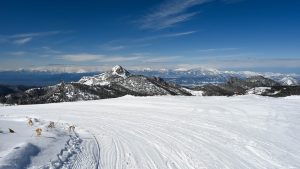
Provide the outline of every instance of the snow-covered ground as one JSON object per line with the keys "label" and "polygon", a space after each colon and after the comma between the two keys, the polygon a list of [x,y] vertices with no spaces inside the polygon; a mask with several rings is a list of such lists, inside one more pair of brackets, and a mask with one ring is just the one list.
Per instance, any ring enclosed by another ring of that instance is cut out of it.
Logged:
{"label": "snow-covered ground", "polygon": [[184,90],[190,93],[192,94],[190,95],[197,96],[203,96],[203,93],[205,92],[201,91],[191,90],[187,88],[181,88]]}
{"label": "snow-covered ground", "polygon": [[[257,87],[249,89],[246,93],[249,94],[256,94],[260,95],[268,90],[272,89],[270,88],[272,87]],[[274,94],[276,94],[275,92]]]}
{"label": "snow-covered ground", "polygon": [[[33,119],[33,125],[28,125],[28,118],[9,117],[1,116],[0,123],[0,131],[1,129],[0,138],[0,168],[11,169],[32,168],[58,168],[63,166],[67,167],[71,167],[75,159],[76,155],[79,151],[79,147],[81,140],[76,133],[72,132],[68,132],[66,124],[58,123],[55,124],[55,128],[48,128],[48,123],[39,119]],[[42,129],[42,135],[37,137],[35,130],[38,128]],[[13,132],[9,132],[9,128],[13,130]]]}
{"label": "snow-covered ground", "polygon": [[[164,169],[171,168],[175,169],[224,168],[300,168],[300,96],[294,96],[283,98],[274,98],[251,95],[245,96],[223,97],[186,97],[180,96],[140,97],[126,96],[121,98],[81,102],[18,106],[10,106],[0,107],[0,129],[6,129],[10,124],[18,132],[14,134],[0,134],[0,167],[23,154],[20,150],[30,150],[31,160],[24,163],[32,168],[55,168],[55,162],[59,163],[58,168],[90,168],[117,169],[123,168],[152,169]],[[26,126],[25,117],[40,119],[36,126],[44,127],[45,131],[41,137],[28,137],[32,132],[31,127]],[[63,129],[68,124],[76,124],[76,134],[71,135]],[[58,126],[55,131],[46,131],[45,126],[49,121],[54,121]],[[20,137],[24,134],[26,139]],[[54,137],[48,140],[47,137]],[[56,145],[54,149],[52,145]]]}

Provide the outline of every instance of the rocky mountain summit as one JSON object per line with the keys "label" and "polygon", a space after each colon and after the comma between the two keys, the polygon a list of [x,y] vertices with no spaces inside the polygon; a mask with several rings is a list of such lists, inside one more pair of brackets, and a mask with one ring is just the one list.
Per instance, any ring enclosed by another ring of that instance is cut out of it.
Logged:
{"label": "rocky mountain summit", "polygon": [[141,75],[136,75],[130,74],[127,70],[122,67],[118,65],[114,67],[113,67],[111,71],[103,73],[102,74],[90,77],[84,77],[78,81],[78,83],[90,86],[118,86],[133,92],[138,93],[138,95],[148,96],[157,95],[190,95],[190,94],[175,84],[165,82],[163,79],[156,77],[148,77]]}
{"label": "rocky mountain summit", "polygon": [[283,85],[290,86],[295,86],[299,85],[299,82],[294,78],[290,76],[285,76],[287,77],[284,77],[278,81]]}

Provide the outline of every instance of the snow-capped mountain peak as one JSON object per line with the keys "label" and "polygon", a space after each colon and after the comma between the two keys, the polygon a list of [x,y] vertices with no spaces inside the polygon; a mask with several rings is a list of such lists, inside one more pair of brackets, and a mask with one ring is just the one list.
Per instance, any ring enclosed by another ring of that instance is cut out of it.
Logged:
{"label": "snow-capped mountain peak", "polygon": [[112,75],[117,75],[122,77],[125,78],[129,75],[131,74],[125,69],[121,66],[119,65],[117,65],[113,67],[112,70]]}
{"label": "snow-capped mountain peak", "polygon": [[100,86],[108,85],[112,82],[114,81],[118,81],[122,79],[127,79],[125,78],[129,77],[130,73],[125,69],[121,66],[120,65],[116,65],[111,69],[112,70],[98,75],[93,76],[89,76],[83,77],[77,82],[87,85],[102,85]]}
{"label": "snow-capped mountain peak", "polygon": [[286,85],[291,86],[298,85],[298,82],[295,78],[288,76],[284,77],[280,80],[280,82],[282,85]]}

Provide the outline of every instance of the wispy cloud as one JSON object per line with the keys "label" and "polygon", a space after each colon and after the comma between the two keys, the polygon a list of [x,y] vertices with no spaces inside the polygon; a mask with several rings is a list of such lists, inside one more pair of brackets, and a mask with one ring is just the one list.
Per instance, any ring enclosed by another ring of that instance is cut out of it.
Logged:
{"label": "wispy cloud", "polygon": [[117,62],[115,63],[120,62],[118,63],[123,62],[138,60],[142,58],[141,56],[131,56],[127,57],[123,56],[112,56],[108,57],[105,57],[97,61],[100,62]]}
{"label": "wispy cloud", "polygon": [[123,45],[118,45],[120,46],[111,46],[107,48],[107,50],[114,51],[121,50],[127,48]]}
{"label": "wispy cloud", "polygon": [[58,50],[57,50],[47,46],[44,46],[38,49],[39,50],[41,49],[45,52],[43,53],[50,54],[59,54],[63,52]]}
{"label": "wispy cloud", "polygon": [[[215,0],[164,0],[164,2],[157,6],[139,20],[137,21],[140,25],[140,29],[145,29],[160,30],[175,26],[177,24],[188,21],[189,20],[199,13],[198,11],[190,11],[191,8],[198,5],[202,5],[210,2],[217,1]],[[221,1],[228,4],[239,2],[245,0],[219,0]]]}
{"label": "wispy cloud", "polygon": [[182,32],[170,34],[167,34],[166,37],[175,37],[184,36],[196,33],[198,31],[188,31],[186,32]]}
{"label": "wispy cloud", "polygon": [[31,37],[31,38],[35,37],[48,36],[55,35],[63,33],[67,32],[66,31],[62,31],[58,30],[59,31],[54,31],[38,32],[24,33],[11,35],[8,37],[15,38],[26,38]]}
{"label": "wispy cloud", "polygon": [[157,35],[149,36],[133,39],[122,40],[118,40],[110,41],[100,46],[102,49],[110,51],[117,51],[126,49],[139,48],[152,45],[151,44],[151,41],[168,38],[173,38],[182,37],[194,34],[198,32],[199,31],[194,30],[192,31],[179,32],[173,33],[161,34]]}
{"label": "wispy cloud", "polygon": [[181,58],[180,56],[158,56],[160,57],[155,57],[147,59],[146,59],[142,62],[147,63],[162,63],[169,62],[173,62]]}
{"label": "wispy cloud", "polygon": [[159,30],[167,28],[172,27],[179,23],[184,22],[190,19],[197,14],[199,13],[197,12],[188,12],[189,9],[197,5],[205,4],[206,3],[211,1],[213,0],[165,0],[165,1],[142,18],[139,22],[141,25],[140,27],[143,29],[150,29]]}
{"label": "wispy cloud", "polygon": [[196,50],[196,52],[205,53],[219,52],[230,51],[235,51],[240,49],[238,48],[210,48],[206,49],[200,49]]}
{"label": "wispy cloud", "polygon": [[25,51],[16,51],[12,52],[7,52],[6,54],[13,56],[23,56],[27,54],[27,52]]}
{"label": "wispy cloud", "polygon": [[25,38],[14,40],[13,41],[14,44],[21,45],[25,44],[31,41],[32,39],[32,37],[27,37]]}
{"label": "wispy cloud", "polygon": [[163,34],[159,35],[151,36],[146,37],[134,40],[135,41],[148,41],[161,39],[166,38],[172,38],[186,36],[196,33],[198,31],[188,31],[184,32],[179,32],[175,33]]}
{"label": "wispy cloud", "polygon": [[0,35],[0,43],[10,43],[14,44],[21,45],[28,43],[35,39],[47,36],[52,36],[65,33],[69,33],[73,31],[63,31],[57,30],[59,31],[54,31],[38,32],[22,33],[18,34],[6,35]]}

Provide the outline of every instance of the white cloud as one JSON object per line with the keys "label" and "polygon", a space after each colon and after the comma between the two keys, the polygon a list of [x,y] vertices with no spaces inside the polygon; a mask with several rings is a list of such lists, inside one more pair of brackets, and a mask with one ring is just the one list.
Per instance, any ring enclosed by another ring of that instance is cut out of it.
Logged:
{"label": "white cloud", "polygon": [[96,54],[80,53],[82,54],[68,54],[60,56],[60,58],[67,61],[76,62],[84,62],[93,61],[101,63],[111,62],[114,63],[132,61],[140,59],[142,59],[142,56],[112,56]]}
{"label": "white cloud", "polygon": [[98,55],[92,54],[83,53],[79,54],[70,54],[62,55],[61,57],[63,60],[75,62],[79,62],[92,61],[96,61],[102,58],[104,56],[102,55]]}
{"label": "white cloud", "polygon": [[47,65],[45,66],[36,66],[28,68],[29,70],[34,71],[46,71],[55,72],[76,73],[94,72],[102,71],[107,69],[107,67],[104,67],[100,65],[98,66],[93,66],[69,65]]}
{"label": "white cloud", "polygon": [[259,68],[283,68],[281,67],[288,68],[295,68],[300,67],[300,59],[296,58],[270,58],[266,59],[254,58],[242,58],[238,59],[230,58],[222,58],[214,59],[204,58],[206,59],[199,58],[195,58],[197,59],[192,59],[187,62],[183,62],[178,65],[181,65],[181,67],[185,66],[185,68],[204,67],[209,67],[227,69],[239,69],[244,68],[242,69]]}

